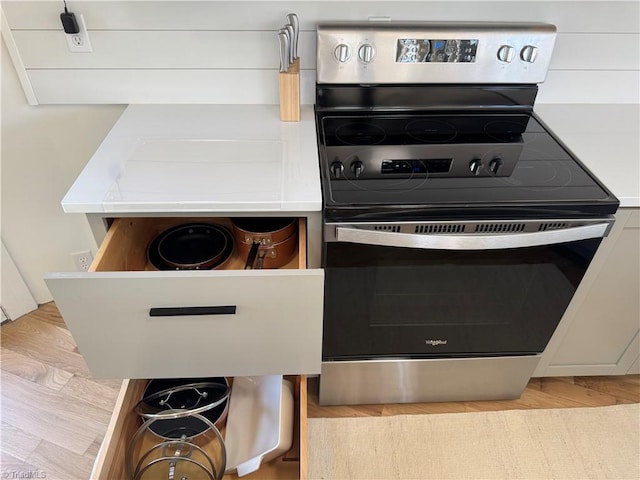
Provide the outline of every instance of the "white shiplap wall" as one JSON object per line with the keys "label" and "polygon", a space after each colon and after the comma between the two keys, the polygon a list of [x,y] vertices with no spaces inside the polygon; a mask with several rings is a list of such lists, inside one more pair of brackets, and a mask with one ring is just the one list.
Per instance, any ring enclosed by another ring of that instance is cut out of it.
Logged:
{"label": "white shiplap wall", "polygon": [[298,1],[284,2],[262,1],[67,1],[70,10],[84,16],[93,48],[93,53],[69,53],[59,19],[62,0],[54,2],[6,1],[2,5],[7,24],[3,33],[31,102],[43,104],[216,103],[277,103],[277,44],[275,34],[289,12],[296,11],[301,21],[300,55],[302,60],[301,97],[302,103],[313,103],[315,72],[315,25],[322,21],[345,20],[365,20],[370,17],[389,17],[394,20],[441,21],[540,21],[556,24],[558,30],[556,48],[547,80],[541,87],[537,103],[639,103],[640,23],[640,1],[406,1]]}

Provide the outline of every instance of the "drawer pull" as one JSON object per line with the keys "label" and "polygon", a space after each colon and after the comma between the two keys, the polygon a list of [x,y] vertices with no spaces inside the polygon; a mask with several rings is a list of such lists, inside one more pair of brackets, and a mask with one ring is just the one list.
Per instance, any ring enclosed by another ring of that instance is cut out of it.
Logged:
{"label": "drawer pull", "polygon": [[236,313],[236,305],[230,306],[208,306],[186,307],[171,307],[151,308],[149,312],[149,317],[174,316],[212,315],[228,315]]}

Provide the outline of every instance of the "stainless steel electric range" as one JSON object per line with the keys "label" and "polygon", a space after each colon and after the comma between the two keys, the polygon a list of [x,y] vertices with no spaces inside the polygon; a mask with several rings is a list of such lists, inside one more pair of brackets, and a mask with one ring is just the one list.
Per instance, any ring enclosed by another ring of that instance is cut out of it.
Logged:
{"label": "stainless steel electric range", "polygon": [[323,354],[319,401],[323,404],[381,403],[515,398],[521,394],[598,248],[611,226],[619,202],[580,162],[532,111],[539,84],[544,81],[555,40],[555,27],[546,24],[338,23],[317,26],[316,116],[324,203],[323,267],[325,271]]}

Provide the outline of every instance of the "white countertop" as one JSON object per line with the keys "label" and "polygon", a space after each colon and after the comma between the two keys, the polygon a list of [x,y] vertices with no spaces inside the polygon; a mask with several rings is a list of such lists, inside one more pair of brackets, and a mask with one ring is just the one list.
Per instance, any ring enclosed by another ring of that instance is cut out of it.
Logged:
{"label": "white countertop", "polygon": [[640,207],[640,104],[541,104],[535,106],[534,110],[538,115],[554,132],[560,139],[601,181],[620,201],[620,207]]}
{"label": "white countertop", "polygon": [[[322,210],[322,203],[313,106],[302,106],[301,122],[281,122],[277,105],[132,105],[127,108],[62,201],[65,212],[94,213],[110,213],[285,212],[309,212]],[[536,113],[578,157],[619,199],[622,207],[640,207],[640,105],[594,105],[542,104],[535,107]]]}
{"label": "white countertop", "polygon": [[262,212],[303,212],[320,211],[322,206],[313,106],[302,106],[300,122],[280,122],[278,105],[132,105],[125,110],[62,201],[64,212],[99,213],[115,212],[124,213]]}

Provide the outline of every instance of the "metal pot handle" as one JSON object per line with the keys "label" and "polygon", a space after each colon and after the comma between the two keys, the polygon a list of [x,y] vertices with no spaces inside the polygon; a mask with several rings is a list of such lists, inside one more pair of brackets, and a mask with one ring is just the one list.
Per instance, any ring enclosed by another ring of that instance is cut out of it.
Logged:
{"label": "metal pot handle", "polygon": [[208,396],[208,392],[204,391],[200,392],[196,386],[188,386],[183,389],[172,389],[167,392],[167,397],[164,399],[160,399],[159,403],[162,407],[167,406],[167,409],[177,409],[169,404],[169,401],[172,395],[177,392],[189,389],[195,391],[198,396],[198,400],[196,402],[194,406],[195,408],[200,402],[200,400],[204,399]]}
{"label": "metal pot handle", "polygon": [[244,269],[253,269],[253,265],[254,263],[260,247],[261,243],[254,240],[253,242],[246,261]]}
{"label": "metal pot handle", "polygon": [[[172,419],[183,418],[194,414],[198,414],[216,407],[226,401],[230,394],[230,389],[228,385],[208,382],[202,382],[183,385],[159,391],[145,397],[137,403],[134,410],[137,414],[146,419]],[[187,409],[180,407],[174,408],[169,403],[171,396],[175,393],[184,391],[187,390],[194,390],[199,396],[194,408]],[[200,392],[200,389],[208,389],[213,388],[223,390],[223,394],[215,401],[210,403],[206,403],[198,407],[197,406],[203,398],[208,397],[208,392]],[[161,410],[156,407],[149,406],[149,402],[160,399],[160,405],[167,406],[167,409]]]}
{"label": "metal pot handle", "polygon": [[260,249],[260,251],[258,253],[258,258],[256,264],[256,269],[263,269],[264,260],[265,260],[266,253],[264,249]]}

